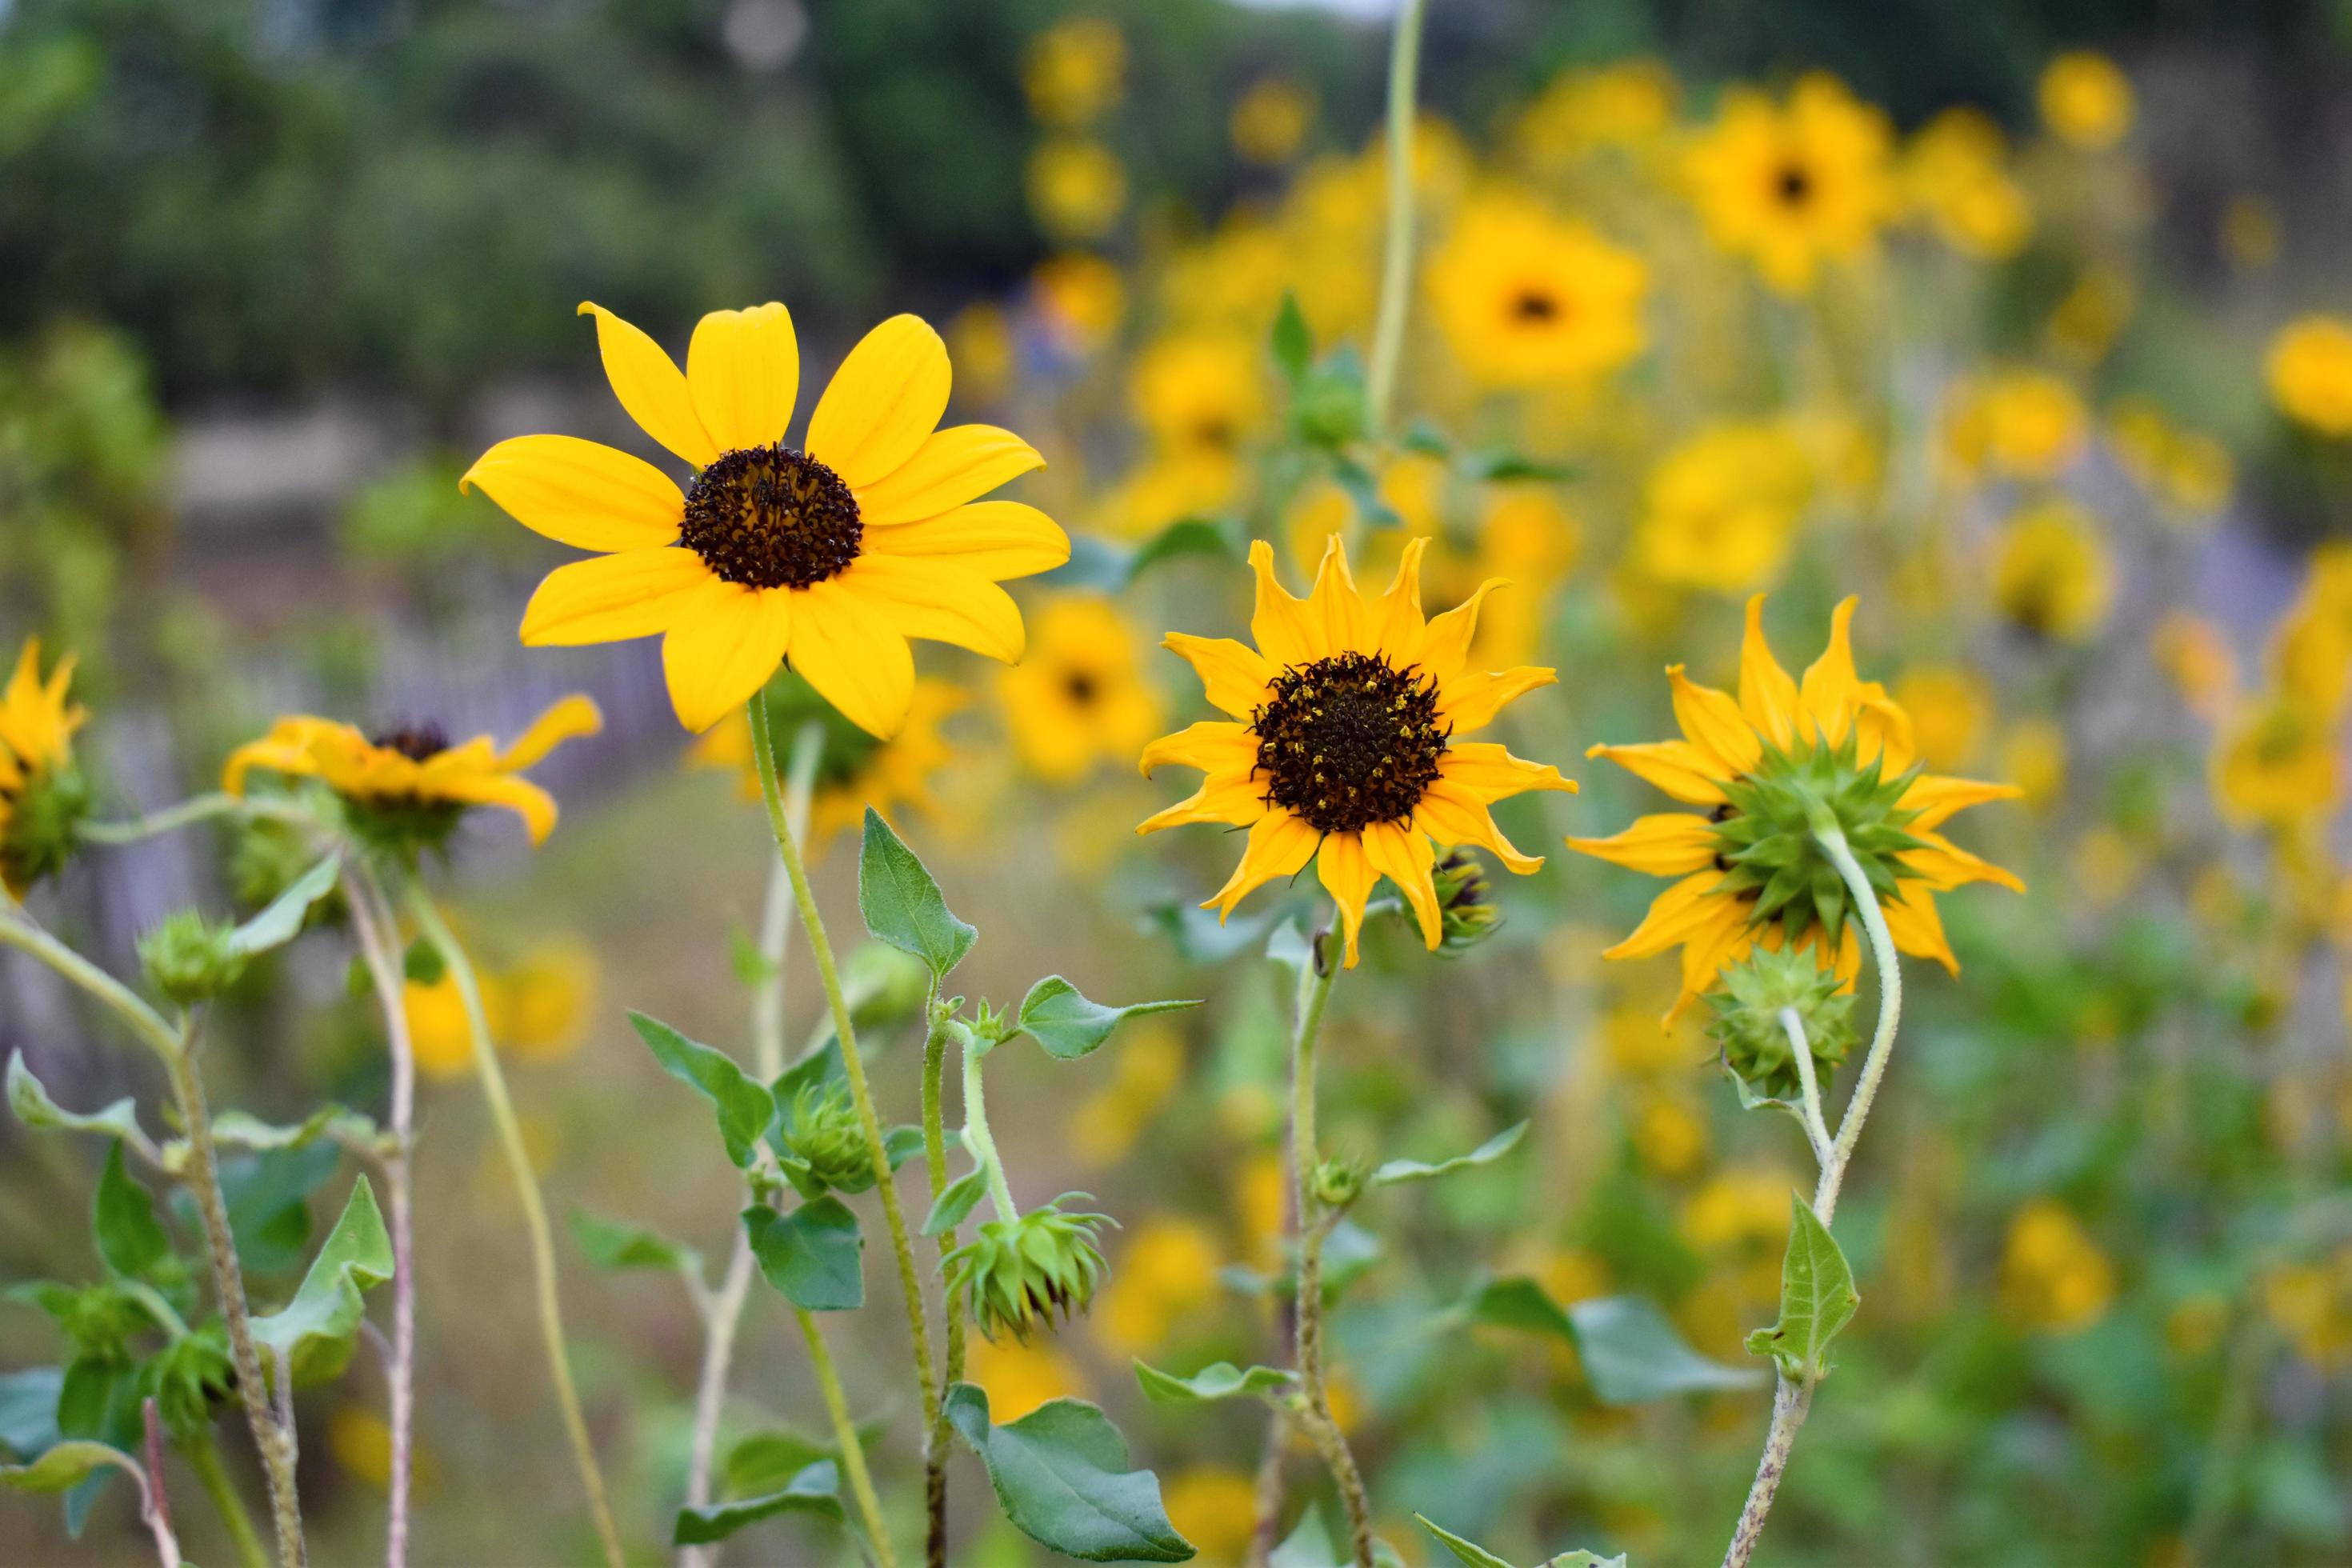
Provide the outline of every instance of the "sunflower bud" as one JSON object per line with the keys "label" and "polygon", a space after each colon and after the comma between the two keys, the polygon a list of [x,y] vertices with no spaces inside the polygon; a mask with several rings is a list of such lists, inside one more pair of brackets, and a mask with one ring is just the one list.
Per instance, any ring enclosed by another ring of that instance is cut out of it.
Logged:
{"label": "sunflower bud", "polygon": [[1771,1100],[1794,1100],[1802,1093],[1802,1082],[1782,1014],[1792,1010],[1800,1021],[1820,1075],[1823,1079],[1846,1058],[1856,1040],[1852,1020],[1853,998],[1834,971],[1820,969],[1811,951],[1769,950],[1759,945],[1741,963],[1722,972],[1723,988],[1706,996],[1715,1015],[1708,1031],[1721,1048],[1724,1064],[1755,1092]]}
{"label": "sunflower bud", "polygon": [[40,879],[62,870],[78,845],[79,827],[92,806],[90,788],[81,770],[69,764],[30,771],[15,793],[0,797],[0,882],[19,898]]}
{"label": "sunflower bud", "polygon": [[234,984],[244,973],[247,960],[230,945],[234,928],[208,921],[197,910],[173,911],[139,941],[138,952],[151,984],[171,1001],[184,1007],[211,1000]]}
{"label": "sunflower bud", "polygon": [[1095,1238],[1099,1226],[1112,1222],[1105,1215],[1064,1213],[1061,1203],[1087,1194],[1069,1194],[1014,1219],[982,1224],[975,1239],[950,1255],[947,1265],[950,1298],[967,1306],[973,1324],[992,1342],[1005,1333],[1023,1342],[1039,1327],[1051,1329],[1087,1310],[1108,1267]]}
{"label": "sunflower bud", "polygon": [[806,1165],[810,1180],[820,1186],[852,1194],[864,1192],[874,1185],[873,1163],[853,1103],[845,1087],[836,1083],[803,1084],[796,1092],[781,1132],[787,1154]]}
{"label": "sunflower bud", "polygon": [[1334,1156],[1321,1161],[1312,1173],[1311,1187],[1318,1203],[1329,1209],[1342,1211],[1351,1206],[1363,1191],[1368,1171],[1363,1162]]}
{"label": "sunflower bud", "polygon": [[1366,392],[1360,376],[1342,363],[1309,371],[1298,385],[1292,415],[1296,433],[1309,446],[1337,450],[1364,437],[1369,420]]}
{"label": "sunflower bud", "polygon": [[1492,902],[1483,863],[1468,850],[1456,849],[1448,853],[1434,868],[1434,882],[1441,912],[1443,953],[1462,953],[1500,928],[1501,912]]}

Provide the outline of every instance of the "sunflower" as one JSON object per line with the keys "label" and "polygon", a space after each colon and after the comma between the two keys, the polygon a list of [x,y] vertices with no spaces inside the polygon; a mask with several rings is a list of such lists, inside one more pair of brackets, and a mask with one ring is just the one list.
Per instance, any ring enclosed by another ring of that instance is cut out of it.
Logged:
{"label": "sunflower", "polygon": [[1760,941],[1769,950],[1811,949],[1821,965],[1851,979],[1860,964],[1859,942],[1847,928],[1844,882],[1814,841],[1813,817],[1824,809],[1834,817],[1877,893],[1896,948],[1958,971],[1932,895],[1983,880],[2023,891],[2017,877],[1949,843],[1937,830],[1961,808],[2020,795],[2017,786],[1924,773],[1916,766],[1911,719],[1878,682],[1859,680],[1850,647],[1851,597],[1835,609],[1827,650],[1797,682],[1779,665],[1763,636],[1761,595],[1748,600],[1738,697],[1688,681],[1680,665],[1667,670],[1683,739],[1637,745],[1597,745],[1587,754],[1606,758],[1706,815],[1647,815],[1612,838],[1569,838],[1571,848],[1641,871],[1680,879],[1654,901],[1640,927],[1603,956],[1634,959],[1682,946],[1681,990],[1667,1016],[1669,1022]]}
{"label": "sunflower", "polygon": [[1483,385],[1521,387],[1590,379],[1626,363],[1645,344],[1641,306],[1647,288],[1647,268],[1638,256],[1610,243],[1581,224],[1566,221],[1521,198],[1494,195],[1468,205],[1428,268],[1428,285],[1441,327],[1465,370]]}
{"label": "sunflower", "polygon": [[603,721],[595,703],[577,693],[553,704],[502,752],[487,734],[454,746],[436,723],[404,724],[370,737],[353,725],[302,715],[281,717],[263,738],[236,748],[224,766],[223,787],[230,795],[244,795],[249,772],[257,768],[290,776],[317,777],[353,809],[355,823],[384,843],[430,847],[445,838],[468,807],[488,805],[514,812],[524,822],[534,844],[543,841],[557,821],[557,804],[544,789],[519,776],[565,740],[599,732]]}
{"label": "sunflower", "polygon": [[999,685],[1014,745],[1025,767],[1044,780],[1067,784],[1080,780],[1108,755],[1129,756],[1149,741],[1160,721],[1160,703],[1143,679],[1131,625],[1107,598],[1075,596],[1058,600],[1038,615],[1033,653],[1021,666],[1001,672]]}
{"label": "sunflower", "polygon": [[1043,464],[1038,453],[1011,432],[980,424],[935,428],[950,397],[950,364],[941,338],[920,318],[900,314],[874,328],[850,353],[811,413],[803,449],[783,444],[800,382],[798,343],[782,305],[706,314],[695,331],[684,374],[649,336],[593,303],[605,371],[622,405],[653,438],[698,470],[685,490],[652,464],[597,443],[553,434],[516,437],[493,446],[465,475],[527,528],[598,556],[556,568],[534,592],[520,628],[527,646],[569,646],[664,635],[663,659],[672,702],[683,724],[699,733],[750,700],[785,660],[860,728],[887,738],[906,721],[915,682],[908,637],[948,641],[1010,662],[1024,647],[1021,615],[997,582],[1048,570],[1068,558],[1064,531],[1033,506],[975,499]]}
{"label": "sunflower", "polygon": [[72,761],[70,739],[88,717],[84,709],[67,700],[76,658],[70,654],[59,658],[46,682],[39,674],[39,639],[27,639],[5,689],[0,689],[0,881],[10,896],[20,899],[34,882],[59,868],[73,847],[75,827],[89,807],[89,788]]}
{"label": "sunflower", "polygon": [[1703,219],[1717,246],[1751,258],[1769,284],[1785,293],[1810,289],[1823,261],[1852,260],[1865,253],[1897,205],[1891,164],[1892,132],[1884,113],[1859,101],[1834,78],[1816,72],[1802,79],[1783,105],[1748,89],[1727,92],[1721,114],[1687,154],[1686,173]]}
{"label": "sunflower", "polygon": [[[868,804],[895,825],[901,808],[928,812],[935,806],[929,781],[956,753],[941,730],[943,720],[966,705],[965,693],[950,683],[926,679],[917,679],[904,726],[888,740],[880,740],[847,722],[797,675],[783,671],[770,682],[763,694],[780,753],[789,751],[801,727],[814,720],[825,731],[810,798],[809,843],[814,850],[842,830],[857,826]],[[694,765],[736,771],[740,791],[746,799],[759,799],[763,792],[754,761],[748,712],[739,710],[698,740],[688,755]]]}
{"label": "sunflower", "polygon": [[1555,769],[1513,757],[1499,744],[1459,740],[1489,723],[1507,702],[1556,679],[1552,669],[1524,666],[1489,674],[1465,668],[1482,598],[1502,583],[1491,579],[1458,608],[1424,620],[1418,581],[1426,539],[1409,540],[1391,587],[1370,598],[1356,589],[1340,539],[1331,538],[1309,598],[1294,598],[1276,579],[1272,545],[1256,541],[1249,555],[1257,581],[1250,645],[1172,632],[1163,640],[1202,676],[1210,702],[1233,717],[1202,722],[1152,742],[1141,754],[1142,772],[1173,762],[1208,775],[1197,794],[1144,821],[1139,833],[1196,822],[1250,828],[1242,861],[1222,890],[1204,903],[1224,917],[1254,889],[1317,861],[1319,879],[1342,912],[1347,966],[1355,966],[1367,899],[1383,875],[1399,887],[1432,950],[1444,940],[1432,846],[1478,845],[1523,875],[1543,864],[1511,846],[1490,817],[1490,804],[1532,789],[1575,790]]}

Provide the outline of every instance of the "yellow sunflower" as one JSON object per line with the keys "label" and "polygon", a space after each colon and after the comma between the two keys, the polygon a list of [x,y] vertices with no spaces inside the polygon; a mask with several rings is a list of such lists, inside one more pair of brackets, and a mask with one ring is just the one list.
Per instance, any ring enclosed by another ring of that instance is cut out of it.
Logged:
{"label": "yellow sunflower", "polygon": [[1682,947],[1682,984],[1669,1022],[1759,942],[1775,952],[1794,945],[1850,979],[1860,964],[1859,942],[1847,925],[1844,883],[1815,843],[1812,816],[1824,808],[1835,818],[1877,893],[1896,948],[1958,970],[1932,895],[1984,880],[2023,891],[2017,877],[1951,844],[1936,830],[1964,807],[2020,795],[2017,786],[1929,774],[1916,769],[1911,719],[1878,682],[1859,679],[1849,647],[1853,598],[1836,607],[1827,650],[1797,682],[1779,665],[1762,634],[1762,595],[1749,599],[1737,697],[1688,681],[1679,664],[1667,670],[1683,739],[1635,745],[1595,745],[1588,755],[1605,757],[1704,814],[1646,815],[1612,838],[1569,838],[1571,848],[1676,882],[1654,901],[1642,925],[1604,956],[1634,959]]}
{"label": "yellow sunflower", "polygon": [[[882,741],[847,723],[800,678],[787,671],[772,681],[764,693],[781,761],[790,751],[802,726],[814,719],[825,731],[810,799],[809,844],[812,853],[843,829],[857,826],[868,804],[895,826],[903,808],[929,812],[935,806],[929,782],[956,754],[941,728],[945,719],[966,705],[966,693],[950,683],[921,678],[916,681],[905,724],[894,736]],[[758,800],[763,793],[754,760],[748,712],[738,710],[698,740],[688,755],[695,765],[736,771],[739,789],[746,799]]]}
{"label": "yellow sunflower", "polygon": [[1687,154],[1686,173],[1702,217],[1717,246],[1750,258],[1769,284],[1786,293],[1810,289],[1823,262],[1853,260],[1866,252],[1896,209],[1898,191],[1892,174],[1892,131],[1883,112],[1858,100],[1834,78],[1816,72],[1802,79],[1783,105],[1750,89],[1727,92],[1717,119]]}
{"label": "yellow sunflower", "polygon": [[1647,268],[1637,255],[1612,244],[1581,224],[1565,221],[1518,197],[1494,195],[1468,205],[1428,268],[1428,284],[1440,325],[1465,369],[1481,384],[1518,387],[1588,379],[1626,363],[1645,344],[1641,306],[1647,288]]}
{"label": "yellow sunflower", "polygon": [[597,443],[553,434],[520,437],[495,445],[464,476],[530,530],[598,555],[555,569],[533,594],[520,631],[527,646],[572,646],[661,635],[669,693],[682,723],[699,733],[750,700],[785,660],[856,725],[885,738],[905,722],[915,684],[909,637],[949,642],[1010,662],[1024,649],[1021,615],[997,582],[1048,570],[1068,558],[1063,530],[1032,506],[976,499],[1043,464],[1038,453],[1011,432],[981,424],[936,428],[950,396],[950,363],[940,336],[917,316],[900,314],[874,328],[850,353],[811,413],[803,448],[783,444],[799,388],[799,352],[789,312],[772,303],[706,315],[695,330],[685,373],[644,332],[593,303],[604,367],[619,401],[648,435],[697,471],[685,490],[652,464]]}
{"label": "yellow sunflower", "polygon": [[520,775],[564,741],[600,731],[603,719],[593,700],[577,693],[556,702],[503,751],[486,734],[454,746],[437,724],[404,725],[371,737],[352,725],[310,716],[283,716],[263,738],[236,748],[224,766],[223,787],[230,795],[244,795],[249,773],[257,768],[295,777],[316,777],[357,811],[362,824],[402,842],[428,844],[444,838],[468,807],[492,805],[516,813],[536,844],[543,841],[557,821],[557,805],[547,791]]}
{"label": "yellow sunflower", "polygon": [[38,638],[27,639],[5,689],[0,689],[0,882],[12,897],[20,898],[37,879],[59,868],[73,845],[73,828],[89,806],[89,791],[72,763],[70,739],[88,717],[83,708],[67,700],[76,659],[70,653],[58,660],[46,681],[40,676]]}
{"label": "yellow sunflower", "polygon": [[1039,614],[1033,654],[1020,666],[1002,672],[998,681],[1012,736],[1024,765],[1043,779],[1066,784],[1081,779],[1107,756],[1131,756],[1150,739],[1161,721],[1160,702],[1143,678],[1132,627],[1109,600],[1092,596],[1075,596],[1056,601]]}
{"label": "yellow sunflower", "polygon": [[1491,818],[1490,805],[1532,789],[1575,790],[1555,769],[1511,756],[1501,744],[1460,740],[1487,724],[1509,700],[1556,680],[1552,669],[1526,666],[1488,673],[1465,668],[1481,601],[1501,580],[1487,581],[1464,605],[1429,620],[1421,608],[1419,575],[1425,538],[1408,541],[1391,586],[1375,597],[1359,593],[1339,537],[1331,538],[1309,597],[1294,598],[1276,578],[1272,545],[1255,542],[1250,557],[1257,584],[1250,645],[1172,632],[1163,640],[1202,676],[1209,701],[1232,718],[1201,722],[1152,742],[1140,758],[1143,773],[1172,762],[1208,775],[1197,794],[1144,821],[1139,833],[1197,822],[1250,828],[1242,860],[1226,885],[1202,905],[1225,916],[1257,886],[1300,871],[1311,858],[1343,918],[1347,966],[1357,963],[1359,934],[1370,890],[1383,875],[1399,887],[1432,950],[1442,942],[1442,915],[1433,879],[1433,846],[1478,845],[1523,875],[1543,864],[1512,847]]}

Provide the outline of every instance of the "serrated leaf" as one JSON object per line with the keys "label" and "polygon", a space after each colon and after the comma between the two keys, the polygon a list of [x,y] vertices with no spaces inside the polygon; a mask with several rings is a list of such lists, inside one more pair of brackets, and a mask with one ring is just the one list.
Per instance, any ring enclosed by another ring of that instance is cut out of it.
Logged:
{"label": "serrated leaf", "polygon": [[312,906],[333,890],[341,869],[341,850],[331,853],[290,884],[261,911],[234,930],[226,940],[227,951],[237,957],[251,957],[285,944],[299,933]]}
{"label": "serrated leaf", "polygon": [[628,1223],[612,1221],[575,1208],[567,1217],[574,1240],[593,1266],[607,1270],[672,1269],[700,1279],[704,1265],[697,1248],[668,1239],[649,1229]]}
{"label": "serrated leaf", "polygon": [[93,1206],[93,1232],[100,1255],[110,1268],[125,1277],[142,1280],[171,1255],[171,1241],[156,1213],[152,1193],[128,1173],[121,1142],[112,1142],[95,1195]]}
{"label": "serrated leaf", "polygon": [[1433,1164],[1404,1159],[1388,1161],[1372,1172],[1369,1182],[1374,1185],[1390,1185],[1433,1179],[1464,1170],[1489,1164],[1513,1150],[1524,1139],[1528,1124],[1523,1121],[1487,1140],[1472,1152]]}
{"label": "serrated leaf", "polygon": [[1016,1026],[1034,1038],[1051,1056],[1066,1060],[1081,1058],[1098,1047],[1117,1026],[1128,1019],[1197,1006],[1197,1000],[1169,1000],[1110,1006],[1090,1001],[1060,975],[1050,975],[1037,982],[1024,999],[1016,1016]]}
{"label": "serrated leaf", "polygon": [[746,1075],[727,1053],[691,1040],[670,1026],[635,1010],[627,1015],[634,1027],[666,1071],[700,1092],[714,1104],[722,1142],[732,1163],[746,1170],[753,1163],[760,1141],[765,1136],[775,1117],[775,1103],[768,1089]]}
{"label": "serrated leaf", "polygon": [[1783,1267],[1780,1320],[1772,1328],[1756,1330],[1745,1342],[1750,1353],[1770,1357],[1782,1375],[1796,1383],[1814,1383],[1831,1369],[1825,1356],[1830,1343],[1853,1318],[1860,1304],[1849,1263],[1828,1229],[1801,1194],[1792,1194],[1792,1221]]}
{"label": "serrated leaf", "polygon": [[1422,1514],[1416,1513],[1413,1517],[1418,1523],[1435,1539],[1446,1547],[1454,1558],[1470,1568],[1513,1568],[1507,1561],[1466,1540],[1442,1528]]}
{"label": "serrated leaf", "polygon": [[1294,292],[1286,291],[1271,329],[1270,348],[1276,364],[1287,380],[1296,384],[1311,366],[1314,352],[1313,334]]}
{"label": "serrated leaf", "polygon": [[1621,1296],[1580,1300],[1566,1309],[1574,1328],[1580,1362],[1596,1395],[1607,1404],[1635,1404],[1682,1394],[1744,1390],[1758,1386],[1763,1379],[1752,1371],[1718,1363],[1691,1348],[1660,1310],[1644,1297]]}
{"label": "serrated leaf", "polygon": [[862,1255],[863,1238],[854,1214],[835,1198],[827,1195],[802,1205],[788,1215],[764,1206],[749,1207],[741,1214],[754,1255],[766,1279],[793,1304],[806,1310],[851,1310],[863,1305]]}
{"label": "serrated leaf", "polygon": [[832,1460],[821,1460],[806,1466],[782,1488],[771,1493],[700,1507],[681,1508],[673,1529],[673,1545],[697,1545],[724,1541],[750,1524],[785,1513],[805,1513],[840,1522],[846,1518],[838,1495],[838,1470]]}
{"label": "serrated leaf", "polygon": [[1244,1371],[1229,1362],[1216,1362],[1186,1378],[1155,1368],[1138,1359],[1133,1364],[1144,1395],[1157,1403],[1178,1404],[1214,1401],[1240,1395],[1269,1395],[1288,1390],[1296,1375],[1287,1370],[1255,1365]]}
{"label": "serrated leaf", "polygon": [[956,918],[947,908],[937,882],[921,861],[870,805],[866,815],[859,868],[859,902],[866,928],[874,937],[922,961],[936,978],[943,978],[969,951],[976,938],[976,928]]}
{"label": "serrated leaf", "polygon": [[[344,1208],[290,1302],[280,1311],[252,1318],[251,1328],[256,1342],[274,1349],[299,1387],[336,1376],[348,1362],[365,1310],[364,1291],[391,1279],[395,1266],[392,1246],[368,1178],[364,1174],[356,1179]],[[265,1370],[275,1375],[276,1360],[264,1356]]]}
{"label": "serrated leaf", "polygon": [[1126,1442],[1098,1406],[1070,1398],[1054,1399],[1016,1421],[1001,1426],[992,1424],[987,1393],[971,1384],[957,1384],[950,1389],[944,1411],[950,1424],[986,1467],[1001,1506],[1011,1523],[1047,1548],[1086,1561],[1184,1562],[1196,1554],[1167,1519],[1157,1478],[1150,1471],[1131,1469]]}
{"label": "serrated leaf", "polygon": [[921,1234],[926,1237],[936,1237],[956,1228],[967,1218],[987,1190],[987,1172],[983,1169],[975,1169],[950,1184],[939,1193],[921,1226]]}
{"label": "serrated leaf", "polygon": [[137,1121],[135,1100],[125,1096],[93,1113],[73,1113],[58,1105],[25,1062],[21,1049],[11,1054],[5,1079],[6,1094],[12,1110],[21,1123],[30,1129],[96,1132],[144,1143],[146,1139]]}
{"label": "serrated leaf", "polygon": [[118,1468],[144,1481],[144,1471],[130,1455],[107,1444],[87,1440],[68,1440],[52,1446],[26,1465],[0,1465],[0,1486],[21,1491],[47,1493],[67,1491],[108,1467]]}

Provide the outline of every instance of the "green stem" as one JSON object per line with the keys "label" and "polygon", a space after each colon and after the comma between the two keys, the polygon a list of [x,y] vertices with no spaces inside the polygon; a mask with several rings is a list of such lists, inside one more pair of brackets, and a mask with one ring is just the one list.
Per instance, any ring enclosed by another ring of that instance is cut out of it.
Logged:
{"label": "green stem", "polygon": [[123,822],[85,822],[76,829],[78,836],[88,842],[110,846],[126,845],[208,820],[238,816],[315,826],[315,817],[291,803],[253,799],[215,792],[201,795],[159,812]]}
{"label": "green stem", "polygon": [[879,1568],[895,1568],[896,1558],[861,1444],[833,1361],[813,1312],[795,1307],[795,1314],[802,1330],[846,1473]]}
{"label": "green stem", "polygon": [[[962,1380],[965,1356],[965,1333],[962,1315],[951,1310],[945,1311],[946,1355],[940,1379],[940,1415],[927,1432],[925,1450],[927,1534],[926,1568],[947,1568],[947,1463],[949,1449],[944,1395],[947,1388]],[[943,1112],[943,1077],[950,1013],[934,980],[928,1001],[922,1094],[922,1118],[927,1173],[934,1204],[949,1184]],[[958,1246],[957,1233],[951,1226],[937,1238],[942,1265]]]}
{"label": "green stem", "polygon": [[1019,1219],[1019,1210],[1013,1199],[987,1121],[982,1065],[985,1052],[968,1037],[961,1050],[965,1122],[962,1137],[968,1152],[986,1173],[990,1200],[999,1220],[1007,1223]]}
{"label": "green stem", "polygon": [[269,1556],[257,1531],[247,1505],[228,1477],[213,1434],[207,1429],[193,1438],[176,1445],[196,1477],[229,1537],[241,1568],[269,1568]]}
{"label": "green stem", "polygon": [[1387,89],[1388,206],[1381,279],[1368,384],[1368,408],[1370,431],[1377,439],[1386,432],[1398,370],[1412,286],[1415,190],[1412,148],[1416,109],[1416,85],[1425,0],[1402,0],[1393,28]]}
{"label": "green stem", "polygon": [[840,1046],[845,1078],[865,1136],[899,1273],[926,1428],[938,1421],[940,1401],[936,1388],[926,1310],[912,1249],[875,1104],[831,947],[793,836],[782,807],[765,701],[756,694],[748,705],[755,763],[772,832],[787,871]]}
{"label": "green stem", "polygon": [[511,1177],[515,1183],[529,1237],[540,1329],[562,1420],[608,1568],[625,1568],[625,1554],[571,1370],[558,1291],[556,1256],[550,1224],[521,1129],[496,1055],[476,974],[464,952],[419,880],[411,884],[409,902],[414,918],[457,984],[468,1024],[474,1061]]}

